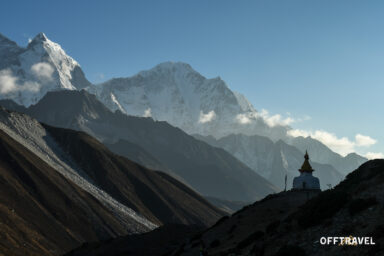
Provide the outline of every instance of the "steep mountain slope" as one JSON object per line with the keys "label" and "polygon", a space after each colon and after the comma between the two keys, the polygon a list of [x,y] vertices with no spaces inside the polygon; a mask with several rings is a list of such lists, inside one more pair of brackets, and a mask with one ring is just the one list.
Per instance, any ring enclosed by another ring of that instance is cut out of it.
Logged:
{"label": "steep mountain slope", "polygon": [[60,255],[82,243],[124,235],[149,231],[159,225],[170,223],[180,223],[190,225],[208,226],[225,214],[211,205],[198,194],[166,174],[149,170],[120,156],[113,154],[102,144],[85,133],[42,125],[27,115],[13,112],[0,108],[0,222],[2,226],[0,250],[8,255]]}
{"label": "steep mountain slope", "polygon": [[22,145],[13,139],[2,130],[0,130],[0,221],[1,225],[0,240],[0,252],[4,255],[60,255],[86,241],[95,241],[127,234],[126,226],[106,207],[91,195],[65,177]]}
{"label": "steep mountain slope", "polygon": [[196,133],[220,137],[231,133],[258,134],[266,135],[275,138],[280,138],[286,134],[286,127],[279,126],[273,127],[266,124],[259,114],[244,96],[230,90],[224,81],[219,78],[207,79],[197,72],[189,64],[177,62],[164,62],[147,71],[143,71],[134,76],[127,78],[117,78],[89,88],[89,92],[94,93],[111,110],[118,110],[136,116],[151,116],[156,120],[166,121],[172,125],[178,127],[191,134]]}
{"label": "steep mountain slope", "polygon": [[74,162],[69,155],[62,150],[50,133],[37,121],[27,115],[8,111],[0,108],[0,129],[26,148],[35,154],[39,158],[69,180],[93,196],[97,199],[116,216],[128,233],[145,232],[157,226],[131,209],[117,201],[107,193],[93,184],[93,182],[79,166],[78,163]]}
{"label": "steep mountain slope", "polygon": [[[322,192],[306,201],[306,192],[291,191],[274,195],[245,208],[228,218],[224,218],[206,231],[188,242],[173,255],[197,255],[201,247],[205,248],[209,255],[259,255],[263,256],[280,255],[383,255],[384,248],[383,244],[384,238],[384,221],[382,217],[384,213],[384,160],[373,160],[362,165],[355,171],[348,175],[346,179],[333,189]],[[329,245],[320,245],[320,237],[350,237],[372,237],[375,245],[340,246],[339,242]],[[260,214],[264,211],[264,215]]]}
{"label": "steep mountain slope", "polygon": [[[119,155],[125,156],[129,159],[146,167],[155,170],[165,170],[169,169],[157,159],[144,149],[138,145],[127,141],[125,140],[118,140],[116,143],[112,144],[104,143],[111,151]],[[170,171],[171,173],[171,170],[167,170]]]}
{"label": "steep mountain slope", "polygon": [[149,170],[125,158],[114,154],[108,150],[105,146],[95,139],[84,133],[65,129],[44,126],[58,143],[61,148],[70,155],[70,156],[96,185],[106,191],[120,202],[138,212],[156,224],[174,223],[189,224],[193,224],[205,226],[209,225],[223,215],[223,212],[215,208],[195,192],[188,188],[183,184],[177,181],[165,174]]}
{"label": "steep mountain slope", "polygon": [[309,150],[313,156],[313,160],[319,163],[327,164],[331,165],[343,174],[346,175],[355,169],[362,164],[367,161],[367,159],[355,153],[351,153],[344,157],[332,151],[326,146],[319,141],[314,139],[310,137],[294,137],[296,138],[289,137],[286,141],[300,150],[300,151],[305,152],[305,150]]}
{"label": "steep mountain slope", "polygon": [[[147,169],[129,160],[112,153],[103,145],[95,139],[84,133],[42,125],[35,120],[26,115],[2,110],[0,114],[0,128],[5,131],[65,176],[93,195],[109,207],[117,215],[121,215],[121,219],[130,227],[130,232],[142,232],[154,228],[154,224],[175,223],[207,225],[223,214],[213,207],[198,195],[182,184],[174,183],[172,178]],[[138,227],[137,231],[133,221],[140,223],[144,228]]]}
{"label": "steep mountain slope", "polygon": [[35,103],[49,91],[62,89],[75,90],[90,86],[89,82],[85,77],[83,72],[77,62],[66,54],[62,48],[58,44],[51,41],[41,32],[30,42],[26,48],[19,47],[16,43],[8,39],[0,34],[0,99],[12,99],[19,104],[27,106]]}
{"label": "steep mountain slope", "polygon": [[204,195],[225,199],[239,201],[251,201],[264,196],[276,190],[270,183],[225,151],[221,149],[215,148],[188,135],[181,130],[173,127],[165,122],[158,122],[151,119],[128,116],[118,111],[113,113],[93,96],[84,91],[59,91],[48,93],[38,104],[31,106],[27,112],[41,121],[50,125],[84,131],[100,140],[112,145],[122,139],[138,145],[171,170],[177,176],[196,190]]}
{"label": "steep mountain slope", "polygon": [[[222,148],[229,152],[273,184],[282,190],[285,186],[284,181],[285,175],[287,175],[287,190],[291,188],[293,177],[300,175],[298,171],[303,162],[303,153],[294,147],[287,144],[281,140],[274,142],[266,137],[256,135],[250,136],[239,134],[232,134],[217,140],[211,136],[206,137],[199,135],[195,135],[195,137],[208,143],[214,146]],[[342,180],[343,175],[330,165],[317,163],[310,161],[315,171],[313,175],[319,177],[322,190],[328,188],[328,184],[334,186]],[[310,157],[315,154],[309,150]]]}
{"label": "steep mountain slope", "polygon": [[1,58],[0,65],[0,70],[12,65],[16,65],[20,63],[17,58],[17,56],[24,50],[18,46],[14,41],[12,41],[1,34],[0,35],[0,60]]}

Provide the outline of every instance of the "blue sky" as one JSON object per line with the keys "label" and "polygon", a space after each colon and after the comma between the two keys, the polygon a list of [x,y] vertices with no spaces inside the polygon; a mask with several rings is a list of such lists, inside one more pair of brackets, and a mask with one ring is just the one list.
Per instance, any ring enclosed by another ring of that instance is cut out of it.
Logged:
{"label": "blue sky", "polygon": [[280,113],[282,122],[288,117],[294,120],[290,125],[300,134],[311,134],[341,153],[355,150],[363,155],[369,152],[384,152],[384,122],[382,117],[384,89],[384,1],[378,1],[328,0],[316,1],[305,0],[240,1],[160,1],[84,1],[1,1],[0,32],[21,45],[27,45],[28,39],[43,31],[53,41],[57,42],[80,63],[90,82],[101,82],[110,78],[130,76],[144,69],[148,69],[161,62],[170,60],[186,62],[206,77],[220,77],[225,80],[230,88],[245,94],[257,110],[267,109],[272,116]]}

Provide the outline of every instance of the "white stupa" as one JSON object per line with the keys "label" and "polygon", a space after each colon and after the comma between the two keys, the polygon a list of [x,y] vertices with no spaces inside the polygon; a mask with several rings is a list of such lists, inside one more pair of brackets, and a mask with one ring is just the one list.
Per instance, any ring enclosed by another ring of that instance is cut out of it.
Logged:
{"label": "white stupa", "polygon": [[311,166],[309,162],[309,157],[307,151],[304,157],[305,159],[301,169],[299,169],[300,175],[300,176],[294,178],[293,181],[293,189],[296,190],[320,190],[320,183],[318,178],[313,176],[312,173],[314,171]]}

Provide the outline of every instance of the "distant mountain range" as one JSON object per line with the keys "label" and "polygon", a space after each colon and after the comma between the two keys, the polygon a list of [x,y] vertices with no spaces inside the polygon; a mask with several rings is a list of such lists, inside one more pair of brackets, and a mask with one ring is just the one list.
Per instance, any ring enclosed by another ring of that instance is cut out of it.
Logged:
{"label": "distant mountain range", "polygon": [[[311,138],[294,138],[287,135],[288,126],[268,125],[244,96],[231,90],[220,78],[208,79],[202,76],[189,65],[184,63],[165,62],[147,71],[143,71],[129,78],[117,78],[95,86],[89,83],[77,62],[66,54],[58,44],[51,41],[41,32],[24,49],[5,37],[0,35],[0,53],[3,57],[0,61],[0,87],[3,107],[23,112],[28,107],[39,102],[47,92],[59,90],[78,90],[84,88],[95,95],[109,110],[140,117],[151,117],[155,120],[163,121],[180,128],[187,133],[205,137],[204,141],[210,144],[224,149],[235,156],[249,167],[281,189],[285,173],[291,179],[296,173],[301,161],[298,152],[304,153],[307,149],[313,161],[323,165],[318,166],[318,172],[324,189],[328,184],[335,185],[345,175],[367,160],[354,153],[344,157],[332,151],[322,143]],[[148,167],[171,172],[171,166],[177,170],[181,166],[175,167],[157,153],[148,145],[144,146],[142,142],[124,132],[107,134],[98,127],[89,127],[88,119],[108,120],[110,112],[103,109],[99,114],[99,109],[82,109],[87,112],[88,117],[78,117],[75,121],[73,115],[81,106],[71,106],[59,99],[54,99],[59,101],[66,110],[59,115],[62,120],[46,120],[52,117],[43,116],[45,106],[51,108],[53,103],[30,107],[28,113],[50,124],[85,131],[101,140],[112,150]],[[203,191],[214,197],[221,196],[204,188]],[[38,84],[34,90],[30,90],[27,84]],[[284,159],[284,157],[294,155],[293,159]],[[268,138],[254,139],[261,135]],[[243,136],[249,136],[250,141],[246,144],[247,137]],[[209,140],[207,136],[213,136],[213,140]],[[173,173],[183,179],[179,173]],[[253,196],[244,196],[248,200]],[[282,150],[279,146],[284,148],[284,155]]]}
{"label": "distant mountain range", "polygon": [[285,141],[289,144],[297,148],[303,153],[307,150],[311,152],[312,160],[324,164],[330,164],[341,173],[346,176],[350,172],[355,169],[362,164],[367,161],[367,159],[355,153],[351,153],[344,157],[336,153],[331,150],[326,146],[319,141],[314,139],[310,137],[298,137],[294,138],[290,137]]}
{"label": "distant mountain range", "polygon": [[129,115],[150,117],[160,121],[165,121],[172,125],[180,128],[190,134],[199,134],[205,136],[213,136],[217,139],[233,134],[258,135],[266,136],[275,142],[280,139],[297,148],[302,152],[308,149],[313,160],[322,164],[329,164],[344,175],[353,170],[367,159],[355,154],[351,154],[346,157],[342,157],[318,141],[311,138],[294,138],[287,135],[288,126],[274,125],[267,124],[261,115],[244,96],[231,90],[221,78],[207,79],[196,71],[188,64],[179,62],[166,62],[158,65],[152,69],[140,72],[132,77],[112,79],[102,84],[92,85],[85,77],[80,65],[63,51],[60,45],[49,40],[44,33],[40,33],[30,42],[26,48],[20,47],[14,42],[0,34],[0,98],[12,100],[18,104],[27,107],[38,102],[48,91],[57,90],[78,90],[84,88],[89,92],[95,94],[100,101],[113,111],[118,110]]}
{"label": "distant mountain range", "polygon": [[[287,189],[291,189],[293,178],[299,175],[298,169],[300,168],[304,160],[304,153],[293,146],[289,145],[281,140],[274,142],[266,137],[256,135],[250,136],[239,134],[236,135],[232,134],[217,140],[211,136],[206,137],[199,135],[195,135],[195,137],[217,147],[222,148],[229,152],[269,181],[281,190],[285,189],[285,177],[287,174]],[[328,184],[333,187],[343,179],[344,175],[339,172],[330,164],[322,164],[310,161],[315,171],[313,175],[319,177],[322,189],[329,189]]]}
{"label": "distant mountain range", "polygon": [[127,157],[131,156],[132,144],[139,145],[134,147],[152,160],[149,165],[153,165],[153,161],[159,161],[158,165],[167,167],[164,170],[187,184],[203,195],[229,200],[250,202],[259,199],[270,193],[276,192],[276,188],[266,180],[230,154],[224,150],[213,147],[192,137],[181,130],[172,126],[165,122],[154,121],[150,118],[128,116],[118,111],[113,113],[92,95],[84,91],[66,91],[50,92],[36,104],[23,111],[42,122],[54,126],[84,131],[103,142],[116,152]]}

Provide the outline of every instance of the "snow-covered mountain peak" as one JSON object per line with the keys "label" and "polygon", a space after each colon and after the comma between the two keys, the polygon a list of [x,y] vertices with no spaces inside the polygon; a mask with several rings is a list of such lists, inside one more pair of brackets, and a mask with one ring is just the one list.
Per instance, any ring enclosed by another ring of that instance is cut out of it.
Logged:
{"label": "snow-covered mountain peak", "polygon": [[73,59],[72,57],[68,56],[59,44],[52,41],[43,33],[42,32],[37,35],[34,38],[28,45],[27,50],[32,50],[38,52],[42,54],[46,53],[47,54],[52,58],[52,60],[57,62],[60,61],[64,61],[67,66],[71,66],[73,68],[76,66],[80,66],[78,62]]}
{"label": "snow-covered mountain peak", "polygon": [[155,66],[152,70],[175,70],[192,72],[196,72],[188,63],[180,62],[166,61]]}
{"label": "snow-covered mountain peak", "polygon": [[39,33],[34,37],[32,41],[38,42],[41,41],[41,42],[43,41],[47,41],[49,40],[46,35],[42,32]]}
{"label": "snow-covered mountain peak", "polygon": [[70,90],[81,89],[90,85],[89,81],[85,77],[79,65],[74,59],[67,55],[60,45],[52,41],[43,33],[39,33],[31,41],[26,48],[19,47],[17,44],[4,37],[0,37],[0,67],[0,99],[11,99],[21,105],[28,106],[35,103],[43,97],[48,91],[66,89]]}
{"label": "snow-covered mountain peak", "polygon": [[167,76],[174,79],[177,78],[181,79],[185,78],[189,76],[191,77],[196,76],[203,78],[205,78],[192,68],[189,64],[181,62],[175,62],[167,61],[169,62],[164,62],[157,65],[153,68],[149,70],[138,72],[137,76],[147,77],[154,76]]}
{"label": "snow-covered mountain peak", "polygon": [[[157,120],[166,121],[174,126],[178,127],[191,134],[197,133],[219,137],[232,133],[237,133],[270,135],[274,137],[280,137],[285,131],[281,127],[277,129],[269,127],[263,120],[254,108],[243,95],[233,92],[220,77],[212,78],[206,78],[195,70],[188,64],[180,62],[164,62],[146,71],[142,71],[132,77],[113,79],[93,87],[89,88],[89,92],[96,94],[101,101],[113,111],[118,110],[131,115],[151,117]],[[276,130],[280,136],[272,135]]]}

